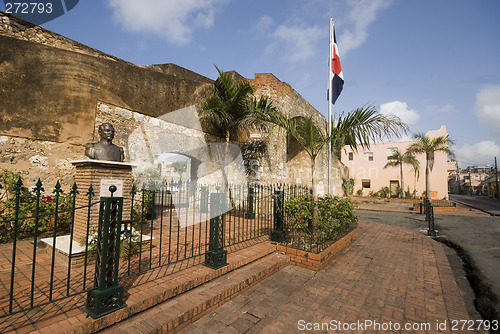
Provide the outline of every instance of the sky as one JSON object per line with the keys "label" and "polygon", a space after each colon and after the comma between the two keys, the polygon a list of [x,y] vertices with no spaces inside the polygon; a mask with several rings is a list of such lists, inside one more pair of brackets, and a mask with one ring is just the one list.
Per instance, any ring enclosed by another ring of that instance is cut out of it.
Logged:
{"label": "sky", "polygon": [[[382,114],[398,116],[410,126],[410,131],[404,139],[409,139],[413,134],[436,130],[444,124],[455,143],[453,147],[460,169],[470,165],[494,166],[494,157],[500,157],[500,1],[495,0],[226,0],[83,0],[67,13],[41,26],[45,28],[109,54],[139,65],[173,63],[213,79],[217,77],[216,65],[225,71],[234,70],[247,78],[253,78],[255,73],[271,73],[291,86],[323,115],[328,116],[327,90],[328,85],[329,19],[334,19],[338,46],[345,83],[341,94],[332,109],[334,115],[345,113],[368,104],[377,107]],[[0,2],[0,10],[6,10]]]}

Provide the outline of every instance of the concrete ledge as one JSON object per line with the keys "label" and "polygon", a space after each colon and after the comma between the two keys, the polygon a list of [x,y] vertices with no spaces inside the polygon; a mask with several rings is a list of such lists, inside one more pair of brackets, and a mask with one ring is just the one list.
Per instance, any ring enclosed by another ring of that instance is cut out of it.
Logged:
{"label": "concrete ledge", "polygon": [[354,240],[356,240],[359,234],[359,228],[356,228],[348,234],[328,247],[320,253],[313,253],[281,245],[277,245],[277,250],[285,253],[290,256],[290,264],[317,271],[321,269],[334,257],[349,246]]}
{"label": "concrete ledge", "polygon": [[[434,206],[433,208],[434,212],[456,212],[457,210],[456,206],[444,207]],[[416,212],[420,212],[420,207],[417,203],[417,205],[414,204],[413,207],[413,211]]]}

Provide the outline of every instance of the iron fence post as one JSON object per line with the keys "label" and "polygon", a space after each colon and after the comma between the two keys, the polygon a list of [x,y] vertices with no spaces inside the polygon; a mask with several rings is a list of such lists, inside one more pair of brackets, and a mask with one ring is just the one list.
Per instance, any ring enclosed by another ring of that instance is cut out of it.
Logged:
{"label": "iron fence post", "polygon": [[225,193],[212,193],[210,196],[210,214],[213,218],[210,219],[209,249],[205,256],[205,266],[213,269],[217,269],[227,265],[227,252],[224,248],[224,229],[225,221],[226,195]]}
{"label": "iron fence post", "polygon": [[271,233],[271,241],[280,242],[284,242],[284,233],[283,229],[284,225],[283,219],[284,207],[284,191],[279,189],[274,191],[274,195],[273,218],[273,229]]}
{"label": "iron fence post", "polygon": [[255,218],[254,207],[254,186],[252,185],[251,184],[248,188],[248,202],[247,209],[245,214],[245,218],[248,219],[253,219]]}
{"label": "iron fence post", "polygon": [[95,319],[112,312],[125,306],[123,299],[123,286],[118,284],[118,272],[121,228],[123,204],[123,197],[113,197],[113,192],[116,191],[116,186],[111,186],[109,190],[111,191],[111,197],[101,197],[100,201],[98,233],[94,280],[94,288],[88,291],[86,303],[84,309],[91,317]]}
{"label": "iron fence post", "polygon": [[425,206],[426,220],[428,223],[428,228],[427,235],[430,236],[435,237],[438,235],[437,234],[434,227],[434,218],[433,207],[431,204],[430,200],[426,198],[425,201]]}
{"label": "iron fence post", "polygon": [[201,186],[200,189],[200,213],[207,213],[208,211],[208,207],[209,191],[208,186]]}

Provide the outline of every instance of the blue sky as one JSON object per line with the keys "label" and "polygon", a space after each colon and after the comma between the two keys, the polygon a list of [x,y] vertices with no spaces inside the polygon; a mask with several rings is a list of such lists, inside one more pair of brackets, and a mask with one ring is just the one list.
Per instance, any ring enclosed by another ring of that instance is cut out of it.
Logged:
{"label": "blue sky", "polygon": [[493,165],[495,155],[500,159],[500,11],[500,1],[496,0],[288,0],[251,0],[81,0],[77,6],[66,14],[41,26],[67,37],[136,64],[174,63],[213,79],[217,74],[214,63],[224,70],[235,70],[247,78],[253,78],[254,73],[271,73],[290,85],[324,115],[328,113],[326,93],[328,77],[329,17],[335,20],[337,39],[345,82],[343,91],[333,108],[334,113],[347,112],[367,104],[378,106],[381,112],[396,114],[409,124],[413,133],[435,130],[445,124],[456,143],[454,147],[460,167],[471,165]]}

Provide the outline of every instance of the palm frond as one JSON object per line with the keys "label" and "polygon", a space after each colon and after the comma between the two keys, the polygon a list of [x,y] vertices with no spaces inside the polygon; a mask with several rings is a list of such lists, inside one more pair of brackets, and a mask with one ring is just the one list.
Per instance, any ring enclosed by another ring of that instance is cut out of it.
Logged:
{"label": "palm frond", "polygon": [[376,142],[392,136],[399,138],[401,134],[407,132],[408,126],[397,117],[392,115],[386,116],[379,113],[376,108],[370,105],[366,105],[356,109],[346,115],[342,114],[336,119],[332,119],[332,134],[331,139],[333,153],[340,159],[342,148],[347,145],[355,152],[360,148],[369,148],[370,145]]}
{"label": "palm frond", "polygon": [[290,135],[294,137],[302,148],[308,153],[312,160],[315,160],[318,155],[323,147],[327,144],[329,139],[326,135],[326,131],[317,125],[314,120],[312,116],[303,117],[293,122],[289,122],[287,126]]}

